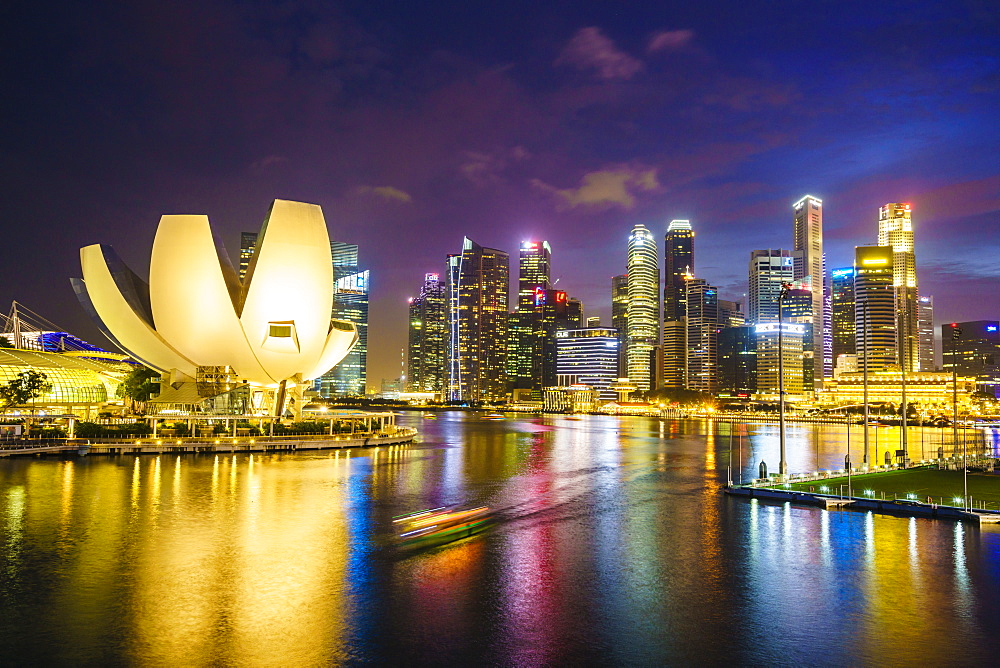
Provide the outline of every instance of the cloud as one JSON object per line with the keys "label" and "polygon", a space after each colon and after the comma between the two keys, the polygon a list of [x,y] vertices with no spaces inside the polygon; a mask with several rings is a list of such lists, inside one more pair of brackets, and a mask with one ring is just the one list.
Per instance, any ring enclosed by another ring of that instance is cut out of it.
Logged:
{"label": "cloud", "polygon": [[554,64],[558,65],[569,64],[581,70],[594,70],[599,78],[607,80],[618,79],[629,79],[644,68],[642,62],[617,49],[613,41],[601,33],[600,29],[596,27],[581,28],[560,53]]}
{"label": "cloud", "polygon": [[411,203],[413,199],[409,193],[391,186],[366,186],[361,186],[356,189],[357,194],[362,195],[373,195],[383,199],[395,201],[407,204]]}
{"label": "cloud", "polygon": [[593,171],[583,175],[580,188],[558,189],[535,178],[530,182],[535,188],[553,195],[556,199],[558,209],[563,210],[581,207],[603,210],[616,206],[628,210],[635,205],[637,191],[653,191],[660,188],[655,168],[639,169],[629,167]]}
{"label": "cloud", "polygon": [[275,168],[288,163],[288,158],[280,155],[269,155],[265,157],[253,162],[250,167],[251,171],[257,173],[263,172],[273,168]]}
{"label": "cloud", "polygon": [[694,36],[694,32],[686,29],[681,30],[661,31],[654,33],[649,42],[647,48],[647,52],[651,54],[661,52],[677,51],[682,50],[690,44]]}
{"label": "cloud", "polygon": [[512,148],[494,152],[478,152],[468,151],[464,152],[465,161],[459,166],[459,172],[467,180],[479,187],[502,181],[502,172],[512,163],[523,161],[531,157],[530,153],[522,146],[518,145]]}

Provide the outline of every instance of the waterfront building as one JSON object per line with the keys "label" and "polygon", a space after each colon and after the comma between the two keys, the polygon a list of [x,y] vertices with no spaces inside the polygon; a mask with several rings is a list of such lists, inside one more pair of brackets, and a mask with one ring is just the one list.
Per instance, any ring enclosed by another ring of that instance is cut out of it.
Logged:
{"label": "waterfront building", "polygon": [[842,355],[855,355],[855,326],[854,267],[845,267],[833,269],[831,273],[832,285],[831,301],[832,305],[832,354],[835,361]]}
{"label": "waterfront building", "polygon": [[1000,398],[1000,321],[986,320],[978,320],[941,325],[943,369],[951,374],[957,367],[958,375],[974,378],[979,390]]}
{"label": "waterfront building", "polygon": [[919,367],[920,371],[934,371],[936,367],[935,361],[934,328],[933,320],[934,314],[934,305],[933,296],[919,296],[917,302],[918,324],[918,335]]}
{"label": "waterfront building", "polygon": [[358,336],[358,342],[338,365],[324,373],[314,382],[314,389],[323,397],[363,396],[367,389],[367,367],[370,271],[359,268],[358,245],[331,240],[330,246],[334,285],[334,302],[332,310],[332,318],[354,323]]}
{"label": "waterfront building", "polygon": [[567,386],[558,386],[546,387],[544,390],[543,411],[559,413],[588,413],[596,410],[599,404],[596,391],[587,385],[578,384]]}
{"label": "waterfront building", "polygon": [[748,320],[749,324],[778,322],[778,299],[783,285],[791,283],[795,278],[795,263],[801,261],[802,253],[781,249],[766,249],[751,251],[748,272]]}
{"label": "waterfront building", "polygon": [[555,337],[557,349],[557,385],[563,386],[581,383],[594,389],[602,401],[613,401],[617,395],[611,387],[618,377],[619,340],[617,331],[613,328],[587,327],[589,328],[567,329],[556,332]]}
{"label": "waterfront building", "polygon": [[653,235],[644,225],[636,224],[631,232],[628,243],[627,267],[628,315],[626,349],[626,365],[628,378],[637,385],[642,392],[655,388],[654,361],[653,356],[658,345],[660,325],[658,252]]}
{"label": "waterfront building", "polygon": [[[907,403],[926,415],[951,416],[953,407],[953,377],[951,373],[941,372],[913,372],[906,374],[906,385]],[[851,373],[841,373],[834,382],[815,395],[817,403],[824,406],[856,406],[865,400],[864,372],[858,371]],[[889,404],[899,406],[902,399],[902,373],[898,370],[891,371],[868,372],[868,398],[870,404]],[[959,376],[957,386],[958,406],[960,413],[966,413],[972,406],[977,383],[972,377]]]}
{"label": "waterfront building", "polygon": [[[81,249],[82,279],[72,279],[80,303],[123,352],[170,377],[169,390],[179,392],[185,387],[194,401],[212,398],[203,394],[230,383],[206,382],[223,371],[227,379],[250,394],[252,410],[284,415],[286,408],[298,415],[304,386],[343,359],[359,339],[354,323],[331,318],[334,284],[328,231],[320,207],[314,205],[275,199],[261,229],[243,281],[224,253],[219,253],[206,215],[166,215],[161,218],[152,249],[148,284],[126,267],[111,247],[97,244]],[[148,301],[136,297],[148,293]]]}
{"label": "waterfront building", "polygon": [[826,275],[823,247],[823,227],[822,200],[807,194],[793,205],[794,217],[794,250],[802,254],[794,264],[794,279],[810,283],[812,287],[812,341],[810,346],[814,363],[813,381],[814,387],[821,387],[824,378],[832,376],[833,363],[830,318],[830,288]]}
{"label": "waterfront building", "polygon": [[781,324],[780,349],[779,348],[779,324],[775,322],[754,325],[757,370],[756,379],[756,394],[762,397],[777,399],[779,392],[779,351],[781,355],[781,374],[785,395],[790,398],[801,395],[806,391],[812,391],[812,387],[804,386],[803,369],[803,356],[806,331],[810,324],[785,322]]}
{"label": "waterfront building", "polygon": [[918,288],[915,262],[914,241],[911,214],[911,205],[904,203],[889,203],[880,207],[878,225],[878,245],[892,247],[893,285],[897,293],[896,305],[897,315],[897,349],[906,359],[901,361],[907,371],[915,371],[919,366],[919,337]]}
{"label": "waterfront building", "polygon": [[586,328],[595,328],[601,326],[601,317],[588,317],[584,320],[586,320]]}
{"label": "waterfront building", "polygon": [[731,396],[748,397],[757,392],[757,357],[755,332],[753,326],[722,327],[718,332],[719,392]]}
{"label": "waterfront building", "polygon": [[686,316],[686,281],[694,275],[694,232],[689,220],[672,220],[668,226],[664,242],[664,270],[663,315],[664,322],[679,320]]}
{"label": "waterfront building", "polygon": [[854,289],[855,303],[856,349],[861,367],[867,362],[869,372],[898,368],[896,341],[897,316],[894,285],[893,250],[891,246],[857,246],[855,253],[855,285]]}
{"label": "waterfront building", "polygon": [[506,394],[506,361],[508,321],[509,257],[507,253],[496,249],[484,247],[465,237],[461,253],[448,256],[447,290],[449,339],[447,397],[452,401],[475,403],[502,400]]}
{"label": "waterfront building", "polygon": [[[0,384],[8,384],[24,372],[33,371],[43,374],[49,389],[32,401],[32,411],[43,416],[47,413],[64,414],[71,411],[81,414],[87,419],[122,402],[116,395],[120,382],[137,366],[124,354],[105,351],[65,332],[44,331],[40,328],[21,329],[20,322],[0,335],[5,343],[0,349]],[[20,412],[17,407],[12,407],[9,412]],[[9,326],[12,322],[0,315]]]}
{"label": "waterfront building", "polygon": [[407,371],[407,392],[428,392],[442,394],[445,382],[447,339],[447,304],[445,284],[437,273],[427,273],[417,297],[411,299],[409,305],[409,325]]}
{"label": "waterfront building", "polygon": [[718,354],[719,302],[717,288],[708,284],[704,279],[692,279],[686,282],[687,320],[687,388],[713,394],[718,388]]}

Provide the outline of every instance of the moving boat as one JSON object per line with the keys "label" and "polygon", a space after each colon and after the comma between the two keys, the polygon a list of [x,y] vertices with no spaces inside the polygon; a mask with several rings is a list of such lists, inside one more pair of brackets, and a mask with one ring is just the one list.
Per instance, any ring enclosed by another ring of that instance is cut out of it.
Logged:
{"label": "moving boat", "polygon": [[449,509],[444,507],[420,511],[394,518],[393,521],[397,528],[398,547],[405,549],[429,547],[455,541],[475,534],[488,527],[492,520],[492,516],[488,507],[480,507],[469,509]]}

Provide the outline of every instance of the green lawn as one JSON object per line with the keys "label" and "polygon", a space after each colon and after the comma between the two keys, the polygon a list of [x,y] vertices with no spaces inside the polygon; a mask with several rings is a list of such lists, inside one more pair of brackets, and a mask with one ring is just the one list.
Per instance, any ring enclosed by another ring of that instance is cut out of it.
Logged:
{"label": "green lawn", "polygon": [[[917,500],[926,502],[930,496],[936,504],[962,506],[963,472],[925,468],[919,468],[852,476],[851,483],[853,495],[857,497],[882,498],[883,492],[886,499],[904,498],[913,493]],[[969,473],[968,478],[969,495],[974,499],[977,506],[986,501],[988,509],[1000,509],[1000,474]],[[842,484],[846,496],[848,480],[847,476],[816,481],[792,484],[791,489],[798,491],[839,494]],[[872,490],[873,494],[866,494],[865,490]]]}

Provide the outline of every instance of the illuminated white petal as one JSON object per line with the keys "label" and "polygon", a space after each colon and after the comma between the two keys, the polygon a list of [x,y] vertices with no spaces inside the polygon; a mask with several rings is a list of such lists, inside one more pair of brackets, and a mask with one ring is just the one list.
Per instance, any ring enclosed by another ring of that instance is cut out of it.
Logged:
{"label": "illuminated white petal", "polygon": [[233,301],[239,299],[239,284],[226,255],[221,257],[214,240],[207,215],[166,215],[161,217],[153,245],[150,266],[150,303],[156,331],[185,356],[202,366],[224,365],[233,367],[240,378],[272,382],[278,379],[269,376],[260,365],[247,341]]}
{"label": "illuminated white petal", "polygon": [[[246,337],[264,369],[270,377],[285,379],[312,367],[322,354],[328,337],[333,300],[333,269],[327,227],[319,206],[276,199],[258,237],[256,252],[244,279],[241,320]],[[297,352],[269,339],[275,333],[274,326],[292,322]]]}
{"label": "illuminated white petal", "polygon": [[109,248],[96,244],[81,249],[81,264],[87,297],[104,327],[113,335],[113,340],[130,355],[160,370],[166,371],[174,368],[194,378],[196,364],[175,349],[156,332],[133,307],[123,295],[110,270],[104,252],[111,252]]}
{"label": "illuminated white petal", "polygon": [[337,320],[333,322],[322,353],[317,363],[302,375],[303,380],[309,380],[319,377],[334,367],[346,356],[358,341],[358,334],[354,325],[350,322]]}

